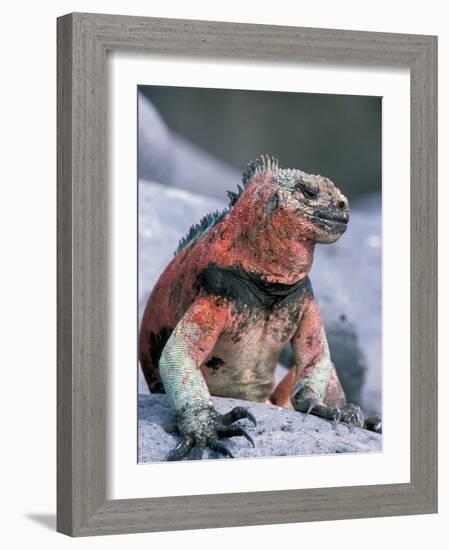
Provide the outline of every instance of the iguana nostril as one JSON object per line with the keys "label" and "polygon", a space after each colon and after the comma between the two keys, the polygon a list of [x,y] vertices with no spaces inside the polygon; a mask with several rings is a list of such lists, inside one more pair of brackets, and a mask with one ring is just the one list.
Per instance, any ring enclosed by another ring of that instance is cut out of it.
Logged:
{"label": "iguana nostril", "polygon": [[338,207],[341,209],[345,208],[346,206],[346,202],[342,200],[341,199],[338,203]]}

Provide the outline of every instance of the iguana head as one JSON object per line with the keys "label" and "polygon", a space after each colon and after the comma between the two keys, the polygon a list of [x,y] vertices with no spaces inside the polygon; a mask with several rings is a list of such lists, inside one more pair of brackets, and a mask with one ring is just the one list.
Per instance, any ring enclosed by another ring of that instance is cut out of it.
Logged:
{"label": "iguana head", "polygon": [[243,175],[244,189],[240,189],[238,194],[230,194],[231,201],[239,204],[239,210],[245,213],[249,230],[265,232],[269,240],[292,241],[311,241],[315,243],[334,243],[346,230],[349,219],[349,208],[348,201],[330,179],[319,175],[311,175],[296,169],[281,169],[276,159],[264,156],[249,164]]}
{"label": "iguana head", "polygon": [[[261,155],[256,161],[249,163],[242,176],[243,187],[239,185],[237,192],[228,191],[229,207],[221,212],[215,212],[206,216],[190,228],[188,234],[180,240],[176,254],[193,245],[213,228],[224,223],[233,230],[233,236],[227,238],[233,242],[239,241],[261,260],[279,265],[281,258],[283,263],[293,264],[306,246],[311,251],[315,243],[333,243],[345,232],[349,218],[349,208],[347,199],[329,179],[318,175],[311,175],[296,169],[281,169],[276,158]],[[291,262],[286,261],[286,256],[290,256]],[[290,270],[291,264],[285,267]]]}

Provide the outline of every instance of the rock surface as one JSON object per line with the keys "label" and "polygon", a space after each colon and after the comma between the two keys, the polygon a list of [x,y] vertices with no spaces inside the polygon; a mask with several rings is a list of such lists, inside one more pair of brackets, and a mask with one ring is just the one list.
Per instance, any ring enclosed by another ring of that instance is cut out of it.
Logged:
{"label": "rock surface", "polygon": [[[287,456],[318,454],[366,452],[380,452],[382,448],[382,436],[375,433],[360,429],[350,430],[347,425],[341,424],[334,428],[329,422],[313,416],[259,403],[216,397],[212,397],[214,405],[219,412],[223,413],[238,405],[247,407],[257,419],[257,426],[253,427],[252,423],[246,420],[239,421],[255,441],[255,449],[242,437],[227,438],[226,444],[236,458]],[[162,461],[165,456],[179,441],[173,412],[170,408],[165,395],[140,394],[139,399],[139,462]],[[206,450],[202,458],[225,458],[210,450]]]}

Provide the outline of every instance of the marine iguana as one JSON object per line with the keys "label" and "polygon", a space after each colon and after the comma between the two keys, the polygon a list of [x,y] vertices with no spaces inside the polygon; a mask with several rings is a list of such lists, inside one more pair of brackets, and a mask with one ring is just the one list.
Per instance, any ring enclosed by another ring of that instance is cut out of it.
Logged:
{"label": "marine iguana", "polygon": [[[345,232],[349,219],[349,202],[330,179],[298,170],[279,168],[278,159],[265,155],[248,164],[236,193],[228,191],[229,205],[224,211],[210,214],[194,225],[180,242],[173,259],[161,275],[147,303],[141,324],[139,354],[143,374],[152,393],[166,392],[170,405],[176,413],[177,424],[182,437],[180,443],[167,455],[166,460],[178,460],[188,455],[193,448],[200,457],[206,446],[227,456],[233,455],[219,438],[243,436],[254,444],[251,437],[236,421],[246,418],[256,424],[256,420],[247,409],[238,406],[222,416],[214,409],[209,395],[223,396],[270,403],[361,427],[364,423],[363,413],[358,406],[348,403],[331,360],[325,332],[308,275],[312,266],[315,243],[332,244]],[[274,389],[274,373],[280,353],[289,341],[292,347],[296,364]]]}

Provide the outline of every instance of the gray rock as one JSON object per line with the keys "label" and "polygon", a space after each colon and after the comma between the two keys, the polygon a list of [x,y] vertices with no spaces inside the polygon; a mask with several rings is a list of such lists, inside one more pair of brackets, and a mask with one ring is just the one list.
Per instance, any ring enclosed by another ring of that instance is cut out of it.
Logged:
{"label": "gray rock", "polygon": [[[291,456],[318,454],[368,452],[378,452],[382,450],[382,436],[362,429],[355,429],[351,432],[347,425],[341,424],[334,428],[331,423],[317,417],[259,403],[217,397],[213,397],[214,406],[222,414],[237,406],[247,407],[257,420],[257,426],[253,427],[252,423],[246,420],[240,421],[241,426],[245,428],[254,440],[255,448],[251,446],[247,440],[241,437],[228,438],[225,443],[236,458]],[[166,395],[139,395],[139,463],[163,460],[167,453],[175,447],[179,440],[174,415],[168,404]],[[206,450],[203,458],[224,458],[210,450]]]}

